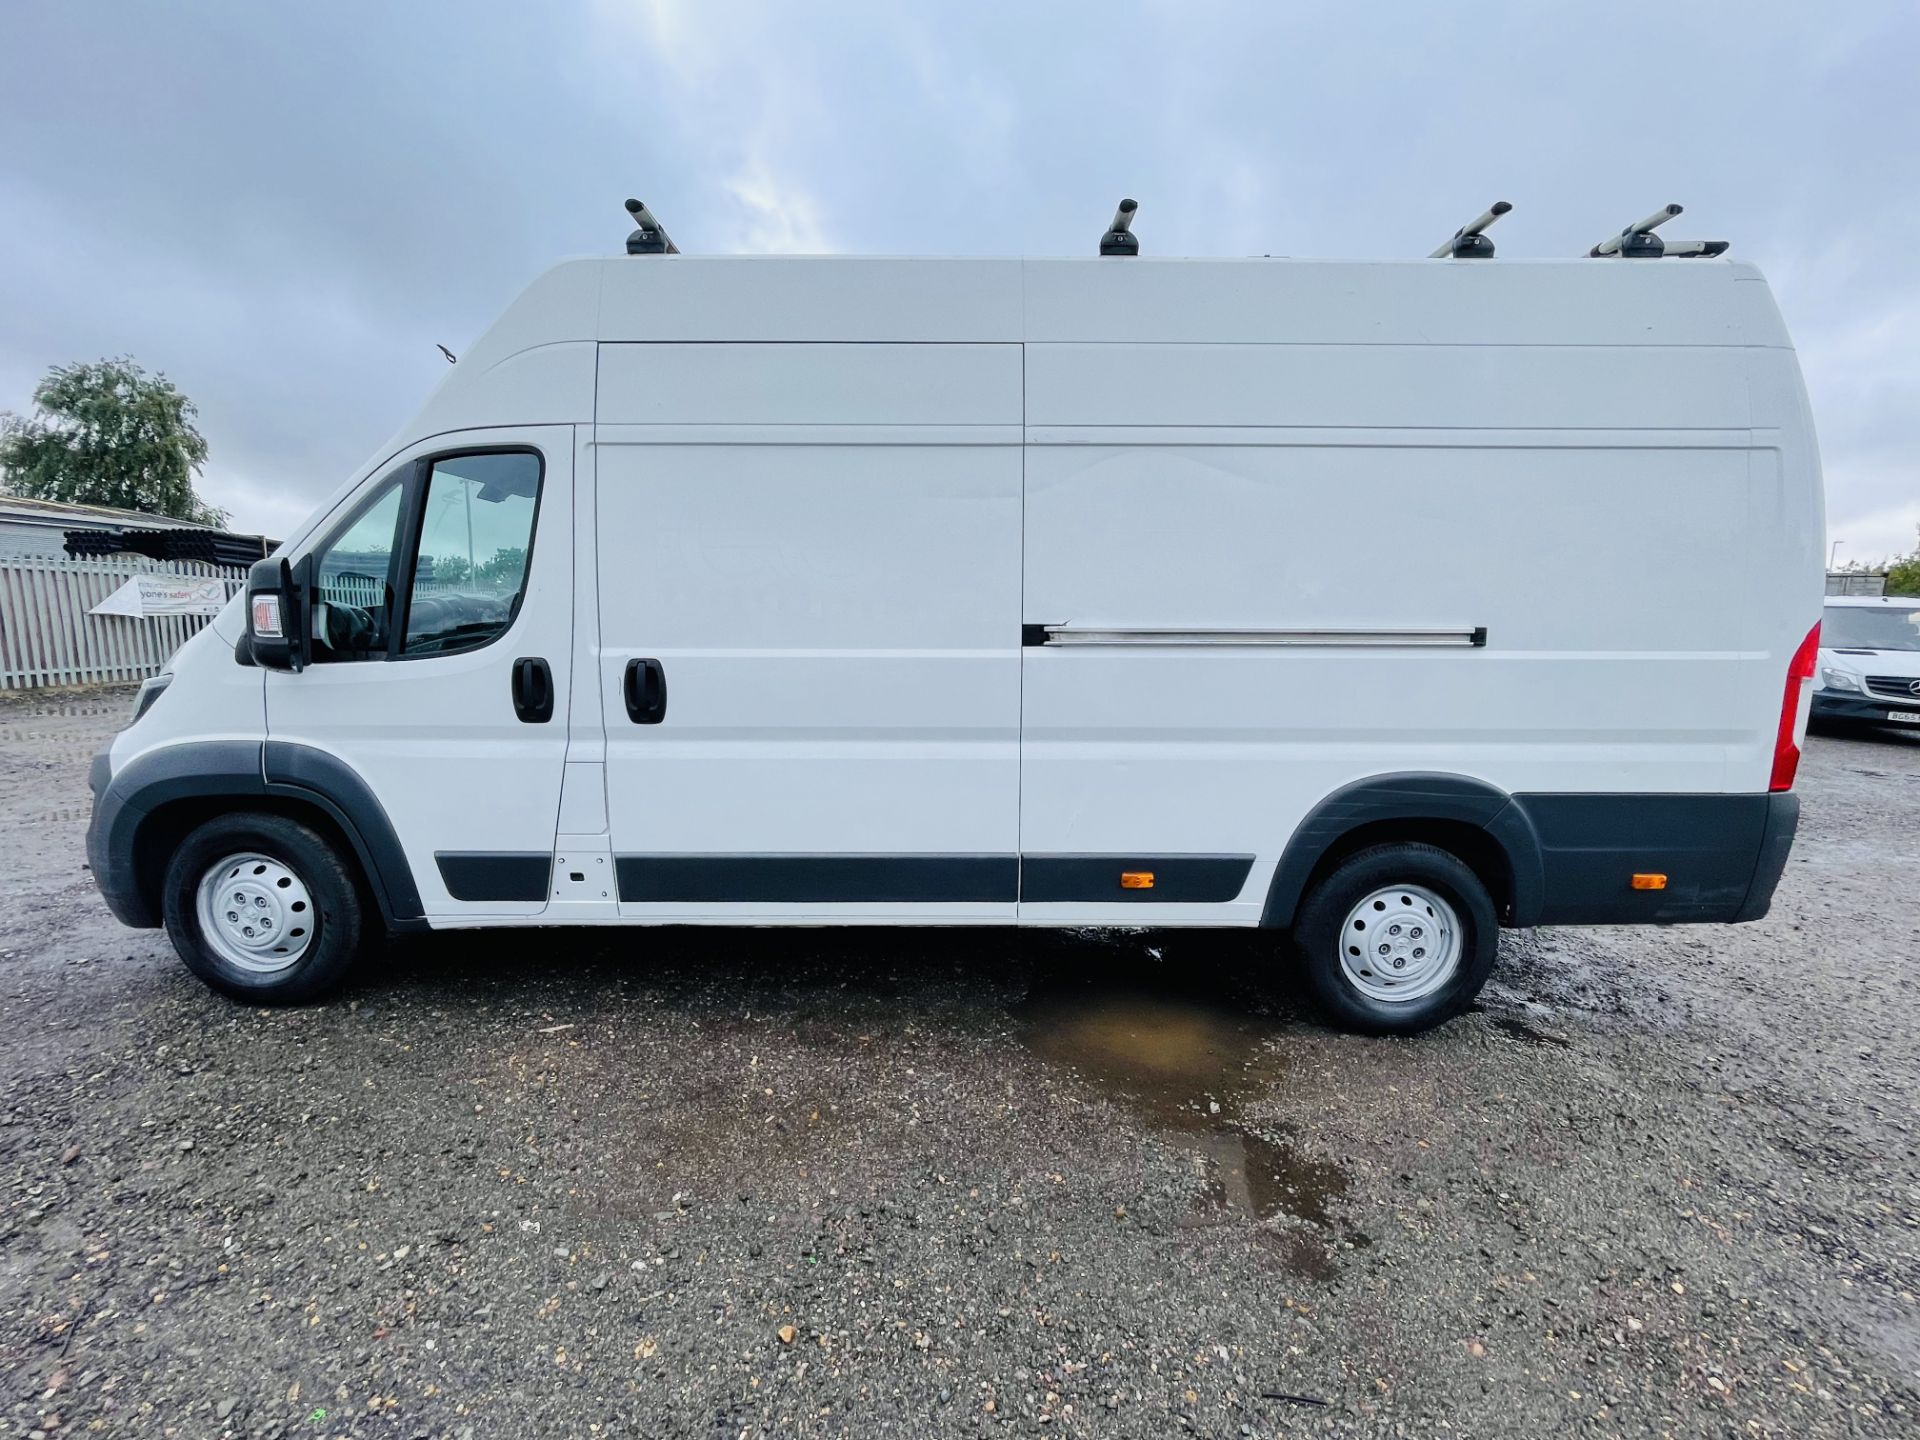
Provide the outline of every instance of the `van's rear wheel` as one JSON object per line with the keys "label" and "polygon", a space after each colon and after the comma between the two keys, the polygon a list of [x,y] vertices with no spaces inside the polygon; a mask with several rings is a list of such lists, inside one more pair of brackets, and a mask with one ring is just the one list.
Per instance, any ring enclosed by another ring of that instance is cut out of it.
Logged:
{"label": "van's rear wheel", "polygon": [[365,911],[359,888],[343,857],[316,830],[286,817],[243,813],[208,821],[190,833],[174,854],[165,879],[163,902],[166,929],[185,965],[209,986],[234,998],[257,1003],[297,1003],[315,999],[340,985],[362,947]]}
{"label": "van's rear wheel", "polygon": [[1299,911],[1293,933],[1312,987],[1329,1013],[1344,1026],[1372,1033],[1416,1034],[1464,1011],[1485,983],[1494,959],[1498,927],[1494,903],[1475,873],[1455,856],[1435,846],[1410,842],[1374,846],[1349,856],[1313,887]]}

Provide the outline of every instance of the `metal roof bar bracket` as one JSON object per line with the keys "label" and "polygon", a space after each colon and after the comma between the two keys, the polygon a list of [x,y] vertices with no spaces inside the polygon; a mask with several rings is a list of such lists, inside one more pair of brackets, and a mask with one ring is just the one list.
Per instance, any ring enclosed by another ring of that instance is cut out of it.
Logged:
{"label": "metal roof bar bracket", "polygon": [[1495,251],[1493,244],[1484,233],[1495,221],[1512,210],[1512,204],[1503,200],[1497,202],[1477,218],[1456,232],[1452,238],[1432,252],[1429,258],[1493,258]]}
{"label": "metal roof bar bracket", "polygon": [[643,202],[637,199],[628,199],[624,205],[637,227],[626,239],[626,252],[630,255],[655,254],[679,254],[679,250]]}
{"label": "metal roof bar bracket", "polygon": [[1131,224],[1138,207],[1136,201],[1125,197],[1119,204],[1109,230],[1102,236],[1099,246],[1099,255],[1104,256],[1138,256],[1140,249],[1138,237],[1131,233]]}
{"label": "metal roof bar bracket", "polygon": [[1589,253],[1590,257],[1659,258],[1666,252],[1665,244],[1653,231],[1682,212],[1683,207],[1675,202],[1665,206],[1613,236],[1593,246]]}

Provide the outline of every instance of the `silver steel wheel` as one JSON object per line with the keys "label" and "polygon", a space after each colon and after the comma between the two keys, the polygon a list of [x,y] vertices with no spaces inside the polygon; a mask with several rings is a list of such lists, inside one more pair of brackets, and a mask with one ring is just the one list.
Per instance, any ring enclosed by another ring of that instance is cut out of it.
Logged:
{"label": "silver steel wheel", "polygon": [[207,868],[198,886],[196,906],[200,928],[207,945],[231,965],[255,974],[274,974],[295,965],[311,946],[315,925],[314,907],[308,889],[297,873],[281,861],[258,854],[234,854]]}
{"label": "silver steel wheel", "polygon": [[1457,971],[1463,952],[1461,925],[1453,906],[1430,890],[1417,884],[1379,889],[1360,901],[1349,913],[1340,939],[1342,968],[1347,981],[1371,1000],[1396,1004],[1419,1000],[1444,986]]}

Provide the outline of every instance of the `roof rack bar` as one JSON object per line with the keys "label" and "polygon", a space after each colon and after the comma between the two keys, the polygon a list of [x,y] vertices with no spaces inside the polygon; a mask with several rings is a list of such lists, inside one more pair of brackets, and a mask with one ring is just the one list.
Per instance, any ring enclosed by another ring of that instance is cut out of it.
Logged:
{"label": "roof rack bar", "polygon": [[1492,258],[1495,252],[1492,242],[1484,234],[1485,230],[1513,208],[1510,202],[1497,201],[1477,218],[1459,230],[1445,243],[1432,252],[1429,258]]}
{"label": "roof rack bar", "polygon": [[1730,242],[1722,240],[1690,241],[1675,241],[1665,242],[1664,254],[1666,258],[1711,258],[1723,254],[1730,246]]}
{"label": "roof rack bar", "polygon": [[1596,258],[1618,255],[1630,258],[1656,258],[1665,253],[1665,245],[1653,232],[1661,225],[1683,212],[1683,207],[1676,203],[1665,206],[1613,236],[1593,246],[1588,256]]}
{"label": "roof rack bar", "polygon": [[1111,225],[1100,241],[1099,254],[1103,256],[1138,256],[1140,248],[1138,237],[1132,234],[1130,228],[1138,205],[1134,199],[1124,198],[1120,202]]}
{"label": "roof rack bar", "polygon": [[625,208],[638,227],[627,237],[626,252],[631,255],[648,254],[679,254],[679,250],[642,201],[630,198],[625,203]]}

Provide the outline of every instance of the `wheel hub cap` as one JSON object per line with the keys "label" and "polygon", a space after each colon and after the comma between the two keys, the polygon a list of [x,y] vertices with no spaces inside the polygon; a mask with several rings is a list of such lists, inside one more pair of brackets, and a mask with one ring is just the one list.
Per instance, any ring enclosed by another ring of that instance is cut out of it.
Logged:
{"label": "wheel hub cap", "polygon": [[197,891],[197,910],[202,932],[209,946],[234,966],[256,973],[270,973],[291,967],[305,954],[313,938],[314,918],[311,896],[297,873],[280,861],[261,855],[231,855],[205,870]]}
{"label": "wheel hub cap", "polygon": [[1458,968],[1462,946],[1459,921],[1452,905],[1425,887],[1408,885],[1380,889],[1365,897],[1349,913],[1341,935],[1341,963],[1347,981],[1369,998],[1388,1003],[1405,1003],[1425,997],[1445,985]]}

